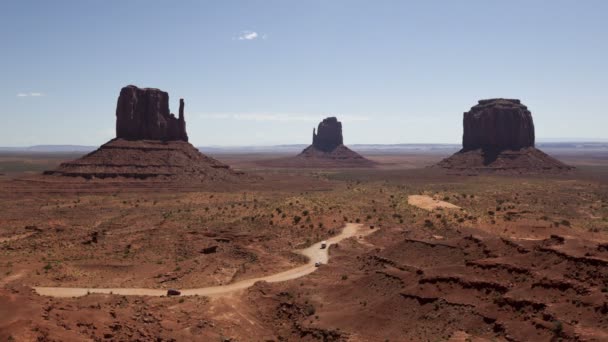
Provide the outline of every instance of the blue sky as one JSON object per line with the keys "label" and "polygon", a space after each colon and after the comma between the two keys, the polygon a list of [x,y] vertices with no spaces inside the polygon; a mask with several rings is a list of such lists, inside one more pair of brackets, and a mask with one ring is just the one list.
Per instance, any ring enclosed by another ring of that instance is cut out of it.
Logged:
{"label": "blue sky", "polygon": [[538,138],[608,138],[608,1],[447,1],[361,1],[353,0],[293,1],[230,1],[56,0],[52,1],[4,0],[0,2],[0,95],[2,122],[0,126],[0,146],[19,146],[39,144],[69,144],[100,145],[114,136],[115,105],[121,87],[130,84],[169,91],[172,111],[177,112],[178,98],[185,97],[187,128],[192,142],[197,145],[253,145],[310,143],[312,128],[325,116],[336,115],[344,124],[345,143],[459,143],[462,135],[462,114],[482,98],[499,97],[520,98],[533,112]]}

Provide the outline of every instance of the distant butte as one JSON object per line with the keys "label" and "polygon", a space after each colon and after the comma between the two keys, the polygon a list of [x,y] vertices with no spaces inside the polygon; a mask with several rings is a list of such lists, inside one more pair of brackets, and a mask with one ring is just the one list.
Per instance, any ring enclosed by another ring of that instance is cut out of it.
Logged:
{"label": "distant butte", "polygon": [[493,99],[481,100],[468,112],[464,112],[463,123],[463,147],[460,151],[438,163],[436,167],[452,170],[469,171],[481,171],[527,173],[544,172],[561,172],[573,169],[535,148],[535,130],[531,112],[518,99]]}
{"label": "distant butte", "polygon": [[330,152],[334,150],[341,145],[343,145],[342,126],[341,122],[338,121],[336,117],[330,117],[323,120],[318,126],[318,134],[313,127],[313,137],[312,146],[316,149],[321,151]]}
{"label": "distant butte", "polygon": [[232,170],[226,165],[201,153],[188,142],[184,112],[184,101],[180,98],[179,117],[169,112],[169,96],[167,92],[151,88],[140,88],[130,85],[122,88],[118,99],[116,113],[116,137],[92,152],[79,159],[61,164],[56,170],[46,171],[45,175],[80,177],[87,179],[121,178],[132,179],[164,179],[194,181],[222,181],[235,182],[243,173]]}
{"label": "distant butte", "polygon": [[261,162],[262,165],[278,167],[299,167],[324,168],[373,167],[376,163],[363,157],[359,154],[351,150],[343,144],[342,123],[335,117],[328,117],[319,124],[316,130],[313,128],[312,144],[306,148],[298,155],[294,157],[276,159]]}

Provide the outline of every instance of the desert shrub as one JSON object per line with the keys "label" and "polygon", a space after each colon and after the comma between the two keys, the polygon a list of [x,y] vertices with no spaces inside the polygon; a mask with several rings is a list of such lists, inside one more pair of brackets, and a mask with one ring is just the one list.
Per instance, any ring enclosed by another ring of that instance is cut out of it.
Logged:
{"label": "desert shrub", "polygon": [[304,307],[304,311],[307,316],[311,316],[315,314],[316,310],[315,307],[309,304]]}
{"label": "desert shrub", "polygon": [[557,320],[553,323],[553,327],[552,329],[554,334],[557,336],[561,335],[563,331],[563,325],[561,321],[557,321]]}
{"label": "desert shrub", "polygon": [[294,216],[293,220],[295,224],[298,224],[302,218],[301,217],[296,215],[297,216]]}

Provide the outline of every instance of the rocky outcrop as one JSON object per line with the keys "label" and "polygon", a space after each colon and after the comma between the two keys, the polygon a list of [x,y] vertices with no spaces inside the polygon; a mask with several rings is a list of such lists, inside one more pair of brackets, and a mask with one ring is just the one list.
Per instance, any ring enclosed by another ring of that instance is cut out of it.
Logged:
{"label": "rocky outcrop", "polygon": [[294,157],[282,158],[271,160],[264,160],[256,163],[265,166],[276,167],[299,168],[348,168],[373,167],[376,163],[365,158],[356,152],[343,145],[342,124],[336,117],[328,117],[319,124],[317,130],[313,130],[313,142],[298,155]]}
{"label": "rocky outcrop", "polygon": [[130,85],[122,88],[118,100],[116,112],[116,137],[128,140],[152,140],[173,141],[177,140],[188,141],[184,113],[184,100],[180,99],[179,117],[177,118],[169,110],[169,96],[167,92],[152,88],[140,88]]}
{"label": "rocky outcrop", "polygon": [[122,88],[118,101],[116,112],[116,137],[92,152],[79,159],[63,163],[55,170],[45,172],[46,175],[51,175],[89,179],[148,179],[192,182],[235,183],[243,178],[242,172],[234,171],[225,164],[203,154],[188,142],[184,117],[184,101],[180,98],[179,115],[178,119],[169,112],[167,92],[149,88],[142,89],[132,86]]}
{"label": "rocky outcrop", "polygon": [[339,146],[343,144],[342,128],[342,124],[338,121],[336,117],[328,117],[321,122],[318,126],[317,133],[313,128],[313,140],[312,145],[318,150],[327,152],[331,152]]}
{"label": "rocky outcrop", "polygon": [[514,99],[489,99],[487,100],[480,100],[476,106],[472,107],[470,111],[464,113],[463,128],[464,128],[463,141],[463,150],[485,149],[500,150],[515,150],[528,147],[534,147],[535,138],[534,127],[531,113],[525,105],[521,104],[520,100]]}
{"label": "rocky outcrop", "polygon": [[573,169],[534,147],[535,139],[534,125],[531,112],[519,100],[511,99],[490,99],[481,101],[468,112],[464,112],[463,125],[463,149],[438,163],[436,167],[469,173],[488,171],[514,173],[559,172]]}

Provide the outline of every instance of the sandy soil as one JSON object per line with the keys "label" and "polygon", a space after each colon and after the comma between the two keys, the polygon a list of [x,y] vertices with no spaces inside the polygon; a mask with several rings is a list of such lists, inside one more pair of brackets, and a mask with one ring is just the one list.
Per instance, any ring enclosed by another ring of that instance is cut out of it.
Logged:
{"label": "sandy soil", "polygon": [[455,209],[461,208],[453,204],[443,201],[437,200],[429,196],[425,195],[410,195],[408,198],[408,203],[419,208],[431,211],[438,208]]}

